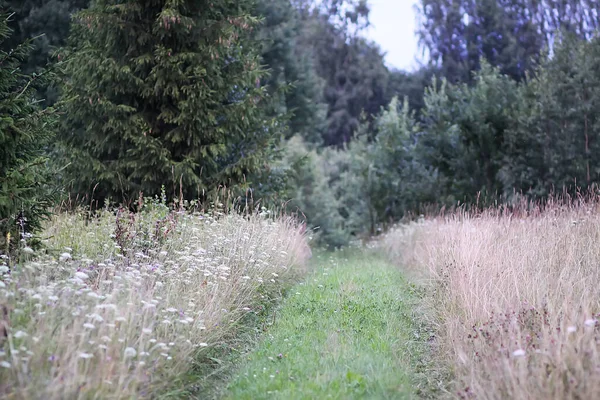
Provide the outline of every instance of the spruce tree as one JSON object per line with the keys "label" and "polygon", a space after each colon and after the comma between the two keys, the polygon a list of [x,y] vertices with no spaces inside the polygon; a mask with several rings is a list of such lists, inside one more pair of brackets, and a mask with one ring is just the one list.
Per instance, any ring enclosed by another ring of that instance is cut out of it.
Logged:
{"label": "spruce tree", "polygon": [[65,110],[60,137],[63,156],[71,161],[65,177],[74,193],[92,196],[96,200],[132,201],[142,191],[146,196],[159,194],[164,184],[170,196],[195,198],[221,185],[232,187],[244,184],[245,178],[264,168],[273,135],[280,129],[276,121],[265,116],[266,91],[260,83],[266,72],[261,68],[258,47],[252,40],[252,31],[260,21],[253,14],[253,0],[98,0],[88,9],[76,14],[70,40],[70,50],[61,55],[68,59],[65,70],[67,77],[63,90]]}
{"label": "spruce tree", "polygon": [[[41,109],[35,97],[35,86],[44,79],[44,75],[27,76],[20,71],[19,67],[32,49],[31,42],[25,42],[8,51],[0,50],[0,235],[0,253],[9,253],[20,239],[38,229],[43,218],[48,215],[48,208],[54,203],[53,191],[48,184],[49,180],[44,153],[52,136],[55,119],[53,109]],[[11,35],[11,29],[7,26],[12,15],[5,9],[0,8],[0,48]]]}

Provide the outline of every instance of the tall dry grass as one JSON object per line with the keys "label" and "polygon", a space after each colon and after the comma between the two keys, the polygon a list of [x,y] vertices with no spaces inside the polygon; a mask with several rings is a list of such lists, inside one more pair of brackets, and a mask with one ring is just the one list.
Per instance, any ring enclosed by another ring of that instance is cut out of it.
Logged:
{"label": "tall dry grass", "polygon": [[0,262],[0,317],[5,335],[0,332],[0,398],[37,399],[154,398],[171,385],[174,378],[190,369],[195,358],[219,342],[233,325],[246,313],[250,313],[263,292],[280,288],[283,281],[302,268],[309,252],[302,232],[291,219],[274,219],[261,216],[214,215],[171,212],[158,205],[140,214],[105,212],[90,220],[76,214],[59,214],[48,226],[45,233],[47,248],[60,250],[52,254],[31,254],[33,250],[25,248],[31,259],[10,269],[6,259]]}
{"label": "tall dry grass", "polygon": [[451,370],[455,379],[449,395],[454,398],[501,399],[591,399],[600,397],[600,329],[598,322],[600,307],[600,207],[597,201],[571,206],[555,204],[543,210],[508,212],[492,210],[473,216],[462,213],[400,227],[385,237],[384,244],[389,254],[417,277],[424,280],[438,333],[439,360]]}

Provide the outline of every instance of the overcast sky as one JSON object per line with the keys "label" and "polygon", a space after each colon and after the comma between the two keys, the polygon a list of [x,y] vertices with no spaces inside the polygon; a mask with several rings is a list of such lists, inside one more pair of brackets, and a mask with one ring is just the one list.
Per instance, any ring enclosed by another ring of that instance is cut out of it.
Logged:
{"label": "overcast sky", "polygon": [[388,66],[406,70],[413,70],[417,65],[416,59],[420,59],[420,53],[418,50],[418,40],[415,34],[416,24],[416,13],[413,7],[419,0],[368,0],[371,7],[370,19],[372,26],[368,34],[369,37],[380,45],[383,51],[387,53],[386,60]]}

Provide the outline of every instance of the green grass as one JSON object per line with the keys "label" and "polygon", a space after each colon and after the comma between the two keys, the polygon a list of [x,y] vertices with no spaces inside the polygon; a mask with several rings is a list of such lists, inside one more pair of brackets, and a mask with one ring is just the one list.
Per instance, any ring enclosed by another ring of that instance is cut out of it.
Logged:
{"label": "green grass", "polygon": [[325,254],[315,257],[315,272],[293,291],[274,315],[274,323],[256,349],[245,356],[237,377],[232,380],[224,395],[225,399],[306,399],[323,398],[346,399],[364,398],[373,399],[402,399],[423,396],[423,373],[426,366],[428,336],[422,326],[415,322],[414,311],[419,299],[416,289],[407,283],[398,270],[373,253],[339,253],[335,255]]}
{"label": "green grass", "polygon": [[[160,400],[191,399],[216,400],[225,389],[234,375],[242,357],[253,350],[272,322],[273,310],[284,294],[280,293],[271,293],[264,291],[260,297],[255,302],[253,307],[255,311],[247,314],[234,325],[218,344],[203,352],[202,356],[194,358],[188,372],[173,379],[171,387],[160,396]],[[284,288],[284,293],[288,289]]]}

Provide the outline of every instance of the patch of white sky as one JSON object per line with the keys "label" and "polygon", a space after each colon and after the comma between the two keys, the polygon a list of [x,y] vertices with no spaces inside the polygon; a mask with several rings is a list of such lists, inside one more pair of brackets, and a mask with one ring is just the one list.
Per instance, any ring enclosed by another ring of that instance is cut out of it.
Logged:
{"label": "patch of white sky", "polygon": [[415,70],[424,59],[418,45],[418,38],[416,33],[417,25],[417,7],[418,0],[369,0],[371,26],[366,34],[368,38],[377,43],[386,55],[386,64],[391,68],[409,71]]}

